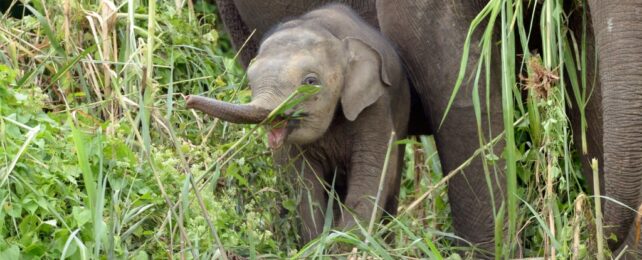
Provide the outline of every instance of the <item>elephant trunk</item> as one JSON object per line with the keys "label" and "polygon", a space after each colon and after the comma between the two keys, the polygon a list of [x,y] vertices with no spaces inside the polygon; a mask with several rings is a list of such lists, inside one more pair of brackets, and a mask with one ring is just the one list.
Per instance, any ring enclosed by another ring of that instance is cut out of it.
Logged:
{"label": "elephant trunk", "polygon": [[[604,159],[603,163],[605,195],[632,208],[638,208],[641,201],[640,186],[642,182],[642,15],[642,2],[635,0],[618,1],[602,0],[591,0],[590,6],[599,62],[600,78],[602,93],[603,125],[604,133],[603,137]],[[619,246],[625,239],[634,220],[635,212],[610,201],[605,201],[604,212],[605,227],[611,227],[605,230],[605,236],[612,232],[617,235],[617,242],[612,242],[611,247]]]}
{"label": "elephant trunk", "polygon": [[205,97],[191,95],[186,97],[186,108],[195,109],[203,112],[209,115],[228,122],[244,124],[254,124],[259,123],[266,119],[271,111],[267,109],[261,108],[252,103],[244,105],[233,104]]}

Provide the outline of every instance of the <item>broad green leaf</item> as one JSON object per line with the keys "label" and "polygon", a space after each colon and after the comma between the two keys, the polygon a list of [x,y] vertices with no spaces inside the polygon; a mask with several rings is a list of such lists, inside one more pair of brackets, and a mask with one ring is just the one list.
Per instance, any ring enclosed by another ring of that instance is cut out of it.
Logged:
{"label": "broad green leaf", "polygon": [[90,210],[84,207],[73,207],[72,212],[75,222],[76,220],[77,227],[82,227],[82,226],[90,221],[92,217],[91,212]]}
{"label": "broad green leaf", "polygon": [[87,149],[87,141],[85,136],[78,128],[73,122],[70,115],[67,121],[71,129],[72,138],[74,142],[78,163],[82,173],[85,189],[87,193],[88,197],[88,204],[89,208],[94,208],[94,204],[96,203],[96,184],[94,174],[90,166],[88,150]]}
{"label": "broad green leaf", "polygon": [[318,85],[303,85],[299,87],[292,93],[276,108],[268,115],[268,120],[273,120],[277,116],[282,116],[286,112],[310,97],[316,94],[320,91],[322,87]]}
{"label": "broad green leaf", "polygon": [[17,245],[13,245],[2,251],[0,251],[0,259],[20,259],[20,249]]}

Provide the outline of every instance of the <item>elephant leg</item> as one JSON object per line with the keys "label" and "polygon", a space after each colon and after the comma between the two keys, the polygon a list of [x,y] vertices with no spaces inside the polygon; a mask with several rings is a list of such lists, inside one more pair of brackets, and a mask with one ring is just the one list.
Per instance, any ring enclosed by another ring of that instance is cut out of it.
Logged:
{"label": "elephant leg", "polygon": [[[348,229],[353,227],[357,221],[369,221],[372,216],[373,210],[377,209],[376,219],[378,219],[386,209],[386,204],[396,196],[394,192],[398,190],[399,182],[399,159],[399,155],[404,155],[397,145],[393,145],[388,161],[387,171],[384,177],[382,173],[387,150],[388,138],[373,138],[372,140],[360,142],[358,140],[353,147],[353,151],[351,161],[351,168],[347,180],[347,185],[346,195],[344,203],[347,208],[353,211],[355,215],[349,214],[341,214],[338,227],[344,229]],[[380,194],[378,191],[379,183],[383,181],[383,188]],[[377,196],[379,196],[379,202],[375,205],[374,203]],[[389,136],[389,134],[376,135],[379,136]]]}
{"label": "elephant leg", "polygon": [[[239,54],[239,61],[246,69],[252,58],[256,56],[259,44],[259,36],[256,35],[251,38],[249,38],[252,32],[244,22],[233,0],[215,0],[219,13],[221,19],[231,39],[232,44],[236,51],[241,50]],[[243,44],[247,41],[244,47]]]}
{"label": "elephant leg", "polygon": [[[409,72],[411,82],[420,98],[427,118],[426,123],[434,133],[444,172],[449,172],[455,169],[469,158],[480,147],[472,98],[473,81],[469,80],[481,51],[479,44],[480,35],[479,30],[473,36],[468,63],[467,77],[463,84],[443,125],[439,127],[458,75],[463,47],[470,24],[483,5],[483,1],[392,1],[378,0],[377,7],[380,26],[383,33],[396,44]],[[488,184],[481,159],[477,158],[466,168],[451,179],[448,189],[449,198],[456,234],[466,240],[488,251],[493,251],[494,225],[494,216],[491,197],[495,199],[495,205],[498,210],[503,198],[503,193],[500,187],[504,182],[503,165],[490,166],[490,182]],[[484,138],[487,142],[502,132],[503,128],[501,108],[501,96],[499,76],[493,75],[501,75],[499,53],[494,49],[491,72],[489,106],[489,111],[485,107],[485,79],[480,80],[479,92],[482,103],[482,122]],[[502,144],[494,146],[496,155],[501,155]],[[490,112],[490,125],[485,115]],[[499,169],[496,176],[493,169]]]}
{"label": "elephant leg", "polygon": [[[384,156],[360,157],[353,159],[353,168],[348,178],[348,186],[346,191],[345,206],[349,209],[353,211],[355,215],[349,214],[341,214],[337,227],[341,229],[349,229],[353,227],[357,221],[369,221],[372,216],[372,211],[377,207],[377,214],[374,219],[379,219],[385,207],[386,201],[390,196],[394,189],[388,180],[393,180],[392,183],[397,182],[393,179],[396,174],[397,164],[397,148],[393,148],[393,152],[390,157],[390,161],[384,187],[377,205],[374,204],[377,192],[382,175],[381,171],[383,164]],[[378,158],[376,161],[369,158]]]}
{"label": "elephant leg", "polygon": [[303,159],[299,159],[292,167],[296,167],[293,175],[299,178],[298,182],[300,185],[298,211],[302,223],[300,232],[302,240],[302,244],[306,244],[310,241],[314,239],[323,232],[325,217],[325,213],[327,205],[327,195],[324,187],[326,185],[322,169],[315,161]]}
{"label": "elephant leg", "polygon": [[[635,241],[639,238],[636,238],[636,234],[638,231],[634,223],[628,227],[628,232],[625,238],[617,238],[622,240],[618,242],[621,244],[618,248],[614,248],[612,254],[613,256],[617,256],[621,254],[623,257],[619,259],[642,259],[642,252],[641,248],[640,241]],[[605,232],[605,236],[609,237],[608,236]],[[608,245],[613,248],[610,244]],[[642,234],[639,235],[642,237]]]}
{"label": "elephant leg", "polygon": [[[488,162],[488,173],[485,172],[481,156],[472,161],[470,165],[465,168],[460,172],[454,172],[449,174],[457,174],[448,183],[448,195],[452,213],[453,223],[457,235],[470,242],[483,252],[476,257],[491,256],[494,252],[495,215],[504,200],[504,193],[501,188],[505,182],[505,177],[503,171],[503,163],[492,164]],[[435,134],[440,159],[445,172],[452,171],[471,156],[479,148],[476,130],[465,130],[460,127],[457,131],[447,126],[442,130]],[[474,125],[473,121],[462,121],[452,119],[462,118],[462,114],[453,112],[450,116],[453,124]],[[499,144],[494,147],[495,155],[500,156],[503,145]],[[495,133],[501,132],[501,124],[496,124]],[[501,118],[501,115],[495,114],[496,118]]]}
{"label": "elephant leg", "polygon": [[[604,166],[604,195],[636,210],[639,206],[641,201],[640,187],[642,183],[642,18],[642,2],[636,0],[622,1],[600,0],[590,0],[589,5],[595,36],[596,48],[598,52],[600,73],[599,78],[602,88],[603,132]],[[629,234],[635,215],[634,211],[609,200],[605,200],[603,211],[604,215],[605,235],[615,234],[619,241],[609,243],[612,248],[624,246],[622,243]],[[637,244],[627,244],[629,249],[639,248]]]}

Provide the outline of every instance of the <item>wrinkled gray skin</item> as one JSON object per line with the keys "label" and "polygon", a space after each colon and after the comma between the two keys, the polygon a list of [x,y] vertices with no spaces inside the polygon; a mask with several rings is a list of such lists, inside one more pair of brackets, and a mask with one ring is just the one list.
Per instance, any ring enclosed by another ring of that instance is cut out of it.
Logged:
{"label": "wrinkled gray skin", "polygon": [[[595,88],[586,109],[588,125],[588,152],[582,159],[588,182],[592,184],[591,172],[587,162],[596,157],[600,162],[602,194],[625,204],[637,210],[641,202],[642,164],[642,89],[642,1],[623,1],[593,0],[589,3],[588,56],[588,81],[597,73],[599,81],[589,87]],[[458,70],[462,46],[471,21],[487,1],[454,1],[449,4],[418,0],[396,1],[377,0],[378,19],[382,32],[398,45],[401,56],[408,67],[411,83],[419,94],[426,114],[430,120],[431,129],[436,129],[447,102]],[[480,171],[482,163],[478,160],[471,165],[465,175],[455,177],[449,184],[449,194],[453,215],[454,225],[458,234],[485,249],[492,250],[493,222],[484,177]],[[476,149],[477,137],[475,128],[463,128],[457,126],[474,125],[471,97],[472,83],[464,83],[455,104],[441,130],[434,133],[445,172],[457,166]],[[634,241],[634,212],[608,200],[604,200],[604,223],[606,236],[612,233],[618,237],[618,242],[610,241],[609,247],[617,252],[627,245],[634,255],[640,248]],[[499,76],[491,79],[491,126],[494,133],[502,132]],[[480,49],[477,43],[480,35],[475,35],[468,64],[476,64]],[[574,132],[579,133],[579,115],[575,109],[571,114]],[[570,25],[576,30],[576,38],[580,40],[581,22],[577,20]],[[594,71],[594,54],[597,49],[599,71]],[[500,75],[499,67],[494,67],[490,75]],[[495,197],[501,196],[501,190],[495,186]],[[575,144],[581,144],[579,134],[575,134]],[[494,55],[492,64],[498,64],[499,55]],[[504,183],[503,176],[499,176],[499,184]],[[448,33],[448,37],[434,37]]]}
{"label": "wrinkled gray skin", "polygon": [[[642,1],[625,1],[591,0],[589,4],[588,51],[588,76],[589,82],[597,72],[598,82],[589,86],[595,88],[586,109],[589,125],[587,130],[588,146],[587,153],[582,159],[587,178],[592,185],[591,172],[587,162],[596,157],[600,162],[602,194],[619,201],[631,208],[637,209],[642,201],[642,130],[642,48]],[[487,1],[453,1],[448,4],[418,0],[396,1],[377,0],[378,19],[382,32],[399,46],[400,55],[408,67],[411,81],[420,97],[431,127],[434,131],[446,106],[458,70],[462,46],[471,21]],[[478,160],[471,165],[465,175],[455,177],[449,184],[449,194],[453,215],[454,226],[459,235],[487,250],[492,250],[493,223],[485,180]],[[471,100],[472,83],[465,82],[445,123],[439,131],[434,132],[444,170],[448,171],[462,162],[476,149],[477,136],[475,128],[460,127],[474,125],[473,110]],[[615,234],[619,241],[609,241],[609,246],[617,252],[627,245],[631,252],[630,257],[639,253],[639,245],[635,244],[634,219],[636,213],[609,200],[604,200],[604,223],[606,235]],[[491,126],[494,133],[502,132],[499,76],[491,78]],[[474,36],[468,64],[476,64],[479,56],[479,34]],[[580,133],[578,111],[570,111],[574,133]],[[580,39],[581,26],[579,19],[571,24],[576,34],[576,39]],[[499,64],[499,51],[494,49],[493,64]],[[594,70],[595,61],[593,53],[597,50],[599,72]],[[495,198],[502,196],[501,188],[494,186]],[[500,67],[493,67],[490,75],[500,75]],[[574,134],[576,144],[581,144],[579,134]],[[504,177],[499,175],[498,184],[504,183]]]}
{"label": "wrinkled gray skin", "polygon": [[[631,208],[637,209],[642,199],[640,188],[642,184],[642,113],[642,18],[642,2],[638,0],[589,0],[588,63],[588,82],[594,89],[586,109],[588,125],[588,154],[582,157],[585,173],[590,173],[588,163],[592,157],[600,161],[602,194],[622,202]],[[458,72],[462,46],[471,20],[487,1],[478,1],[372,0],[368,1],[342,1],[352,6],[374,26],[381,28],[385,35],[395,43],[410,73],[411,82],[422,104],[413,103],[413,112],[423,112],[425,120],[411,118],[410,129],[422,124],[418,133],[435,134],[444,171],[452,170],[469,157],[478,145],[476,129],[468,127],[456,127],[474,125],[473,112],[470,96],[472,84],[466,80],[441,131],[436,131]],[[493,224],[486,181],[482,179],[481,162],[477,160],[465,171],[466,175],[454,178],[449,185],[449,193],[455,229],[458,236],[491,251],[493,237]],[[293,1],[216,0],[224,22],[232,36],[235,46],[241,46],[249,34],[249,28],[258,28],[254,40],[279,20],[305,11],[307,6],[317,6],[329,1]],[[606,234],[614,233],[618,238],[617,242],[609,240],[611,249],[620,249],[627,245],[631,248],[639,248],[634,242],[633,221],[635,213],[606,199],[603,208]],[[499,78],[490,78],[493,88],[491,94],[492,133],[502,132],[499,97]],[[477,43],[479,36],[475,34],[468,64],[475,64],[480,51]],[[570,110],[574,133],[579,133],[579,116],[576,110]],[[581,39],[579,20],[575,20],[571,25],[576,34],[576,39]],[[240,59],[245,65],[252,58],[251,51]],[[500,190],[496,184],[494,188],[495,197],[502,197]],[[493,64],[498,64],[499,54],[495,49]],[[490,75],[500,75],[499,67],[494,67]],[[580,134],[574,134],[575,144],[580,144]],[[496,183],[504,183],[503,176],[499,176]],[[593,75],[597,75],[597,83],[592,84]],[[592,177],[587,174],[588,183],[592,185]],[[599,62],[593,59],[596,49]],[[600,71],[592,71],[596,64]],[[252,43],[245,47],[252,50]]]}
{"label": "wrinkled gray skin", "polygon": [[[439,1],[377,1],[378,18],[382,32],[386,35],[398,46],[399,52],[407,66],[411,82],[420,97],[422,106],[412,107],[423,111],[426,116],[428,129],[424,134],[434,134],[439,155],[444,172],[450,172],[469,158],[479,147],[479,143],[475,115],[472,102],[472,81],[465,81],[460,90],[442,126],[438,129],[459,71],[462,49],[471,21],[483,7],[483,3],[472,1],[450,1],[446,3]],[[481,160],[477,158],[462,172],[449,181],[448,195],[452,213],[453,223],[457,235],[490,253],[494,251],[494,220],[491,199]],[[501,100],[499,55],[492,55],[492,74],[497,77],[491,77],[490,106],[490,123],[493,137],[503,131]],[[498,174],[491,176],[494,197],[498,208],[504,198],[501,187],[505,182],[503,164],[497,165]],[[480,49],[480,45],[472,42],[468,64],[476,64]],[[495,152],[499,157],[503,148],[502,143],[495,146]],[[480,99],[485,100],[485,87],[481,87]],[[487,122],[486,111],[482,111],[482,122]],[[475,66],[468,66],[468,76]],[[484,132],[488,133],[487,124],[483,124]],[[479,35],[474,36],[479,39]]]}
{"label": "wrinkled gray skin", "polygon": [[[342,203],[352,212],[336,211],[333,227],[344,229],[352,227],[357,220],[369,220],[375,207],[382,208],[390,214],[396,213],[396,198],[399,189],[401,161],[404,149],[392,148],[386,175],[382,181],[383,166],[392,131],[396,133],[396,138],[405,138],[410,106],[410,90],[399,58],[394,49],[378,31],[368,25],[348,8],[342,5],[330,5],[279,25],[261,44],[258,54],[248,68],[247,73],[253,96],[251,104],[235,105],[196,96],[188,96],[187,107],[194,108],[228,121],[239,123],[257,123],[263,121],[268,112],[285,100],[301,84],[322,85],[320,92],[293,109],[305,111],[303,119],[287,121],[287,128],[273,128],[268,135],[270,146],[276,149],[277,160],[302,181],[306,188],[299,202],[298,210],[303,224],[301,231],[303,242],[307,242],[319,235],[323,230],[328,197],[326,190],[336,174],[335,188]],[[384,184],[378,206],[373,205],[381,180]]]}
{"label": "wrinkled gray skin", "polygon": [[[598,60],[601,106],[599,110],[595,109],[593,113],[601,113],[602,124],[604,131],[598,135],[602,139],[597,141],[603,154],[603,175],[604,195],[619,201],[634,209],[638,209],[642,200],[641,186],[642,182],[642,1],[636,0],[615,1],[611,0],[588,0],[594,37],[595,48],[598,53]],[[622,249],[626,244],[634,252],[628,256],[632,259],[634,254],[640,256],[640,245],[635,243],[634,212],[608,200],[604,200],[604,208],[605,236],[612,232],[618,236],[618,242],[610,242],[610,247]]]}

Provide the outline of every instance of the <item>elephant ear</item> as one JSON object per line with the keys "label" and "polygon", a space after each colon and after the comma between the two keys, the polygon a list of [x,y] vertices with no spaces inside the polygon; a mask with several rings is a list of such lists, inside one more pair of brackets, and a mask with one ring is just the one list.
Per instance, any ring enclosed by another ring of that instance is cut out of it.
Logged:
{"label": "elephant ear", "polygon": [[397,71],[392,71],[395,66],[388,66],[391,58],[394,59],[395,55],[393,50],[388,50],[393,53],[383,53],[389,48],[376,48],[357,38],[347,38],[343,40],[349,54],[349,61],[341,101],[343,112],[346,118],[353,122],[363,110],[377,101],[385,91],[384,87],[391,86],[391,77]]}

